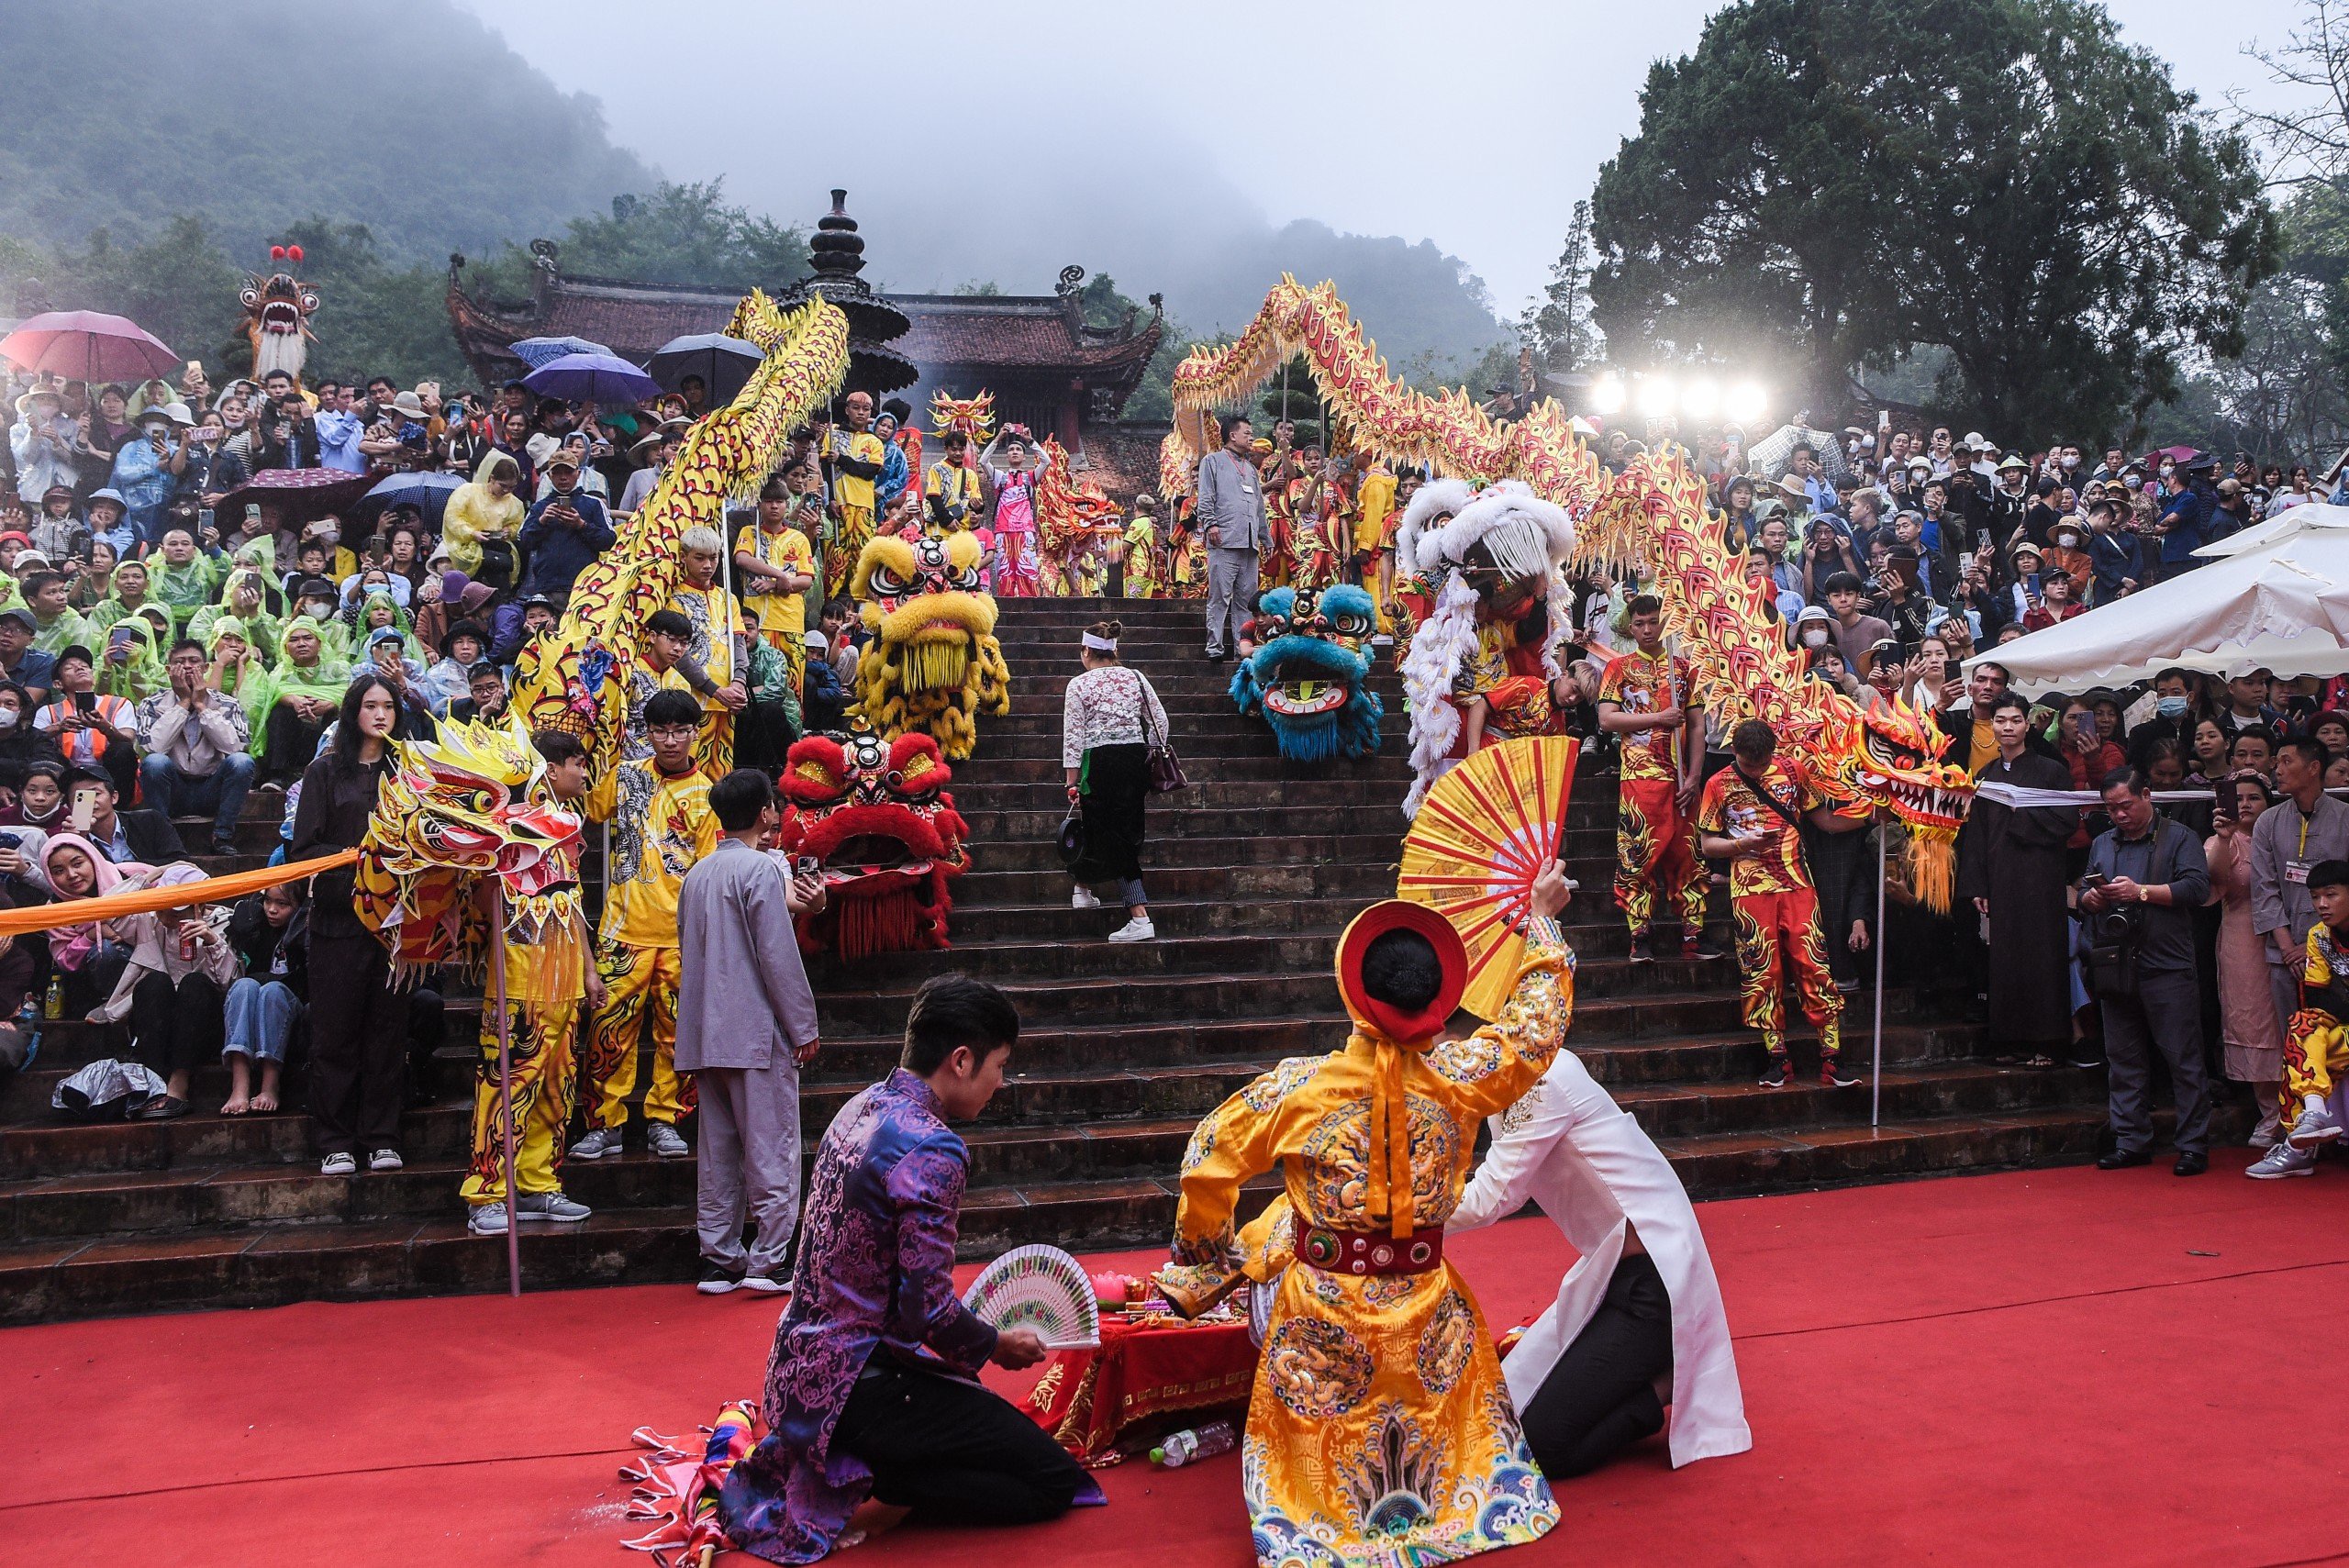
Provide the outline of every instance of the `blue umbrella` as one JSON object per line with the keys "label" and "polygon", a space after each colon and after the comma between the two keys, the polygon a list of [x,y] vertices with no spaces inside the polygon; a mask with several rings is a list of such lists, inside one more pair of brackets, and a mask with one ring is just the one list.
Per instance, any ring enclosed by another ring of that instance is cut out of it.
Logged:
{"label": "blue umbrella", "polygon": [[524,388],[535,394],[576,402],[628,404],[656,395],[661,389],[653,378],[636,366],[609,353],[572,353],[539,367],[523,380]]}
{"label": "blue umbrella", "polygon": [[510,345],[511,350],[534,370],[567,355],[577,353],[609,355],[612,351],[607,346],[568,335],[556,337],[538,337],[518,340]]}
{"label": "blue umbrella", "polygon": [[418,472],[390,474],[372,487],[354,506],[354,514],[363,519],[376,517],[401,505],[414,506],[435,530],[440,527],[449,495],[467,482],[459,475],[441,473]]}

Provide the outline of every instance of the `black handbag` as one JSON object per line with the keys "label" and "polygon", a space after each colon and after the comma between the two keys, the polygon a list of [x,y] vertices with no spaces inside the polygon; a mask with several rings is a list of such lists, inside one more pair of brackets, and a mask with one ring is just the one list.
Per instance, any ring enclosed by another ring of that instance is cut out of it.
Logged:
{"label": "black handbag", "polygon": [[1153,727],[1141,677],[1137,673],[1135,677],[1138,707],[1146,745],[1146,766],[1150,791],[1154,794],[1171,793],[1187,787],[1189,782],[1167,736],[1163,731],[1153,734]]}
{"label": "black handbag", "polygon": [[1080,803],[1072,799],[1067,814],[1060,827],[1057,842],[1063,865],[1072,870],[1085,859],[1087,846]]}

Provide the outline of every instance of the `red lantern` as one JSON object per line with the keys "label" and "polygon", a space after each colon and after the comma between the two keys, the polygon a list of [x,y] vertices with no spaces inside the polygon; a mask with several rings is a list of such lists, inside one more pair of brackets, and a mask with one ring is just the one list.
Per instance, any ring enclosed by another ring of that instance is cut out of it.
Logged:
{"label": "red lantern", "polygon": [[304,259],[303,249],[298,245],[294,245],[287,248],[286,255],[293,262],[299,264]]}

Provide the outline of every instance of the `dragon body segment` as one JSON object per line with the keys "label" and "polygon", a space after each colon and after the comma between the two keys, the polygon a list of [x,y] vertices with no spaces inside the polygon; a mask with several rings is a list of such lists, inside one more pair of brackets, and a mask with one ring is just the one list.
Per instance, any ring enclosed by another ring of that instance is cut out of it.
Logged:
{"label": "dragon body segment", "polygon": [[1046,436],[1041,443],[1033,506],[1046,594],[1060,596],[1090,596],[1103,592],[1097,577],[1102,572],[1095,548],[1103,531],[1121,528],[1123,513],[1098,484],[1074,473],[1068,453],[1053,437]]}
{"label": "dragon body segment", "polygon": [[[1308,289],[1286,274],[1246,328],[1229,345],[1196,349],[1174,373],[1174,428],[1160,446],[1161,491],[1171,499],[1192,495],[1200,455],[1219,446],[1218,411],[1243,407],[1291,357],[1301,353],[1330,412],[1332,442],[1478,485],[1513,479],[1566,514],[1578,561],[1607,559],[1649,578],[1693,667],[1708,706],[1725,716],[1762,717],[1854,814],[1882,806],[1911,828],[1918,893],[1935,907],[1948,906],[1954,835],[1972,796],[1965,771],[1943,760],[1947,741],[1929,717],[1897,701],[1865,710],[1811,673],[1767,617],[1762,592],[1746,584],[1719,516],[1707,511],[1703,484],[1676,448],[1642,457],[1620,474],[1610,474],[1572,429],[1565,410],[1545,398],[1519,421],[1496,420],[1457,388],[1431,396],[1397,383],[1328,281]],[[1427,678],[1414,694],[1414,764],[1426,753],[1419,788],[1444,764],[1437,677],[1469,651],[1458,626],[1454,650],[1423,646],[1436,628],[1420,623],[1404,662],[1408,687],[1417,658]],[[1397,570],[1419,599],[1418,621],[1456,589],[1461,627],[1475,597],[1456,573],[1445,587],[1406,542]],[[1419,734],[1422,707],[1431,710],[1428,734]],[[1476,510],[1465,496],[1452,510]]]}
{"label": "dragon body segment", "polygon": [[727,504],[753,496],[785,446],[790,430],[828,400],[845,376],[849,362],[847,317],[819,297],[787,314],[755,289],[739,306],[726,332],[757,344],[766,356],[731,404],[697,420],[681,442],[676,458],[616,544],[580,574],[556,630],[524,646],[518,659],[513,706],[532,730],[551,728],[576,735],[588,744],[597,774],[617,762],[625,722],[628,679],[638,660],[638,639],[645,618],[667,606],[680,582],[680,539],[689,528],[706,524],[724,536]]}

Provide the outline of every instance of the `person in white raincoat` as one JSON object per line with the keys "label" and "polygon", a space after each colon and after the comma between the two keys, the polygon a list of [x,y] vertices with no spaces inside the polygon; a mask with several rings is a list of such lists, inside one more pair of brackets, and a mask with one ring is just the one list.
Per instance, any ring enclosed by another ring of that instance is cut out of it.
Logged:
{"label": "person in white raincoat", "polygon": [[1669,1451],[1674,1467],[1752,1448],[1722,1298],[1694,1209],[1665,1156],[1570,1052],[1561,1052],[1531,1091],[1491,1122],[1493,1144],[1446,1226],[1452,1234],[1479,1228],[1513,1215],[1530,1197],[1583,1254],[1549,1306],[1503,1362],[1504,1377],[1536,1459],[1547,1477],[1584,1473],[1665,1424],[1660,1388],[1668,1371],[1671,1411]]}

